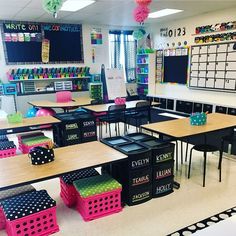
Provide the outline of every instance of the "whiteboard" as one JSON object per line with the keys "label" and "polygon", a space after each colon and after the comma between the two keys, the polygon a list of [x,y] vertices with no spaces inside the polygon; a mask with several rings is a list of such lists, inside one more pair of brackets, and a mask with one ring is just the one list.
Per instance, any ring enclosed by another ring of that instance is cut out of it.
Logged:
{"label": "whiteboard", "polygon": [[109,100],[113,100],[118,97],[126,97],[127,95],[125,82],[124,75],[124,71],[123,69],[111,68],[106,70],[106,81],[108,97]]}

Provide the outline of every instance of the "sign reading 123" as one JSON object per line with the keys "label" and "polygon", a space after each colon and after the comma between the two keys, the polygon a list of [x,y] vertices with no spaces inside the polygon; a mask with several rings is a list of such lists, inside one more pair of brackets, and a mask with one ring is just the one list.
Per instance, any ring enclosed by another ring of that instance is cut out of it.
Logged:
{"label": "sign reading 123", "polygon": [[178,37],[185,36],[186,34],[186,27],[181,27],[183,28],[176,28],[172,29],[166,28],[161,28],[160,31],[160,36],[163,37]]}

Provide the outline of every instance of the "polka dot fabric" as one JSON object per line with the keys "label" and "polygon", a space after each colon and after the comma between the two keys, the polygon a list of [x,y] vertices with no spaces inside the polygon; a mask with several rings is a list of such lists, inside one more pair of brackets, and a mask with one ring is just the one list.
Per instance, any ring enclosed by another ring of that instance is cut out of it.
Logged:
{"label": "polka dot fabric", "polygon": [[53,149],[49,149],[41,147],[36,147],[32,149],[29,154],[29,158],[30,158],[33,165],[39,165],[47,163],[54,161],[54,154]]}
{"label": "polka dot fabric", "polygon": [[2,205],[5,216],[8,221],[12,221],[30,215],[34,214],[39,212],[53,207],[56,206],[56,202],[49,196],[46,190],[40,190],[42,191],[37,191],[12,198],[6,200],[2,202]]}
{"label": "polka dot fabric", "polygon": [[13,141],[2,141],[4,142],[0,142],[0,152],[2,150],[6,150],[14,148],[16,148],[16,147]]}
{"label": "polka dot fabric", "polygon": [[98,175],[100,176],[96,176],[84,179],[78,180],[74,182],[74,185],[76,189],[79,193],[82,198],[86,198],[89,197],[106,192],[112,191],[113,190],[120,189],[123,187],[117,181],[113,179],[108,175]]}
{"label": "polka dot fabric", "polygon": [[186,227],[182,229],[168,235],[166,236],[181,236],[190,235],[207,227],[214,224],[219,222],[234,215],[236,215],[236,207],[234,207],[223,212],[210,217],[205,219],[201,221]]}
{"label": "polka dot fabric", "polygon": [[70,174],[64,175],[61,177],[64,182],[65,183],[71,185],[72,185],[74,181],[81,179],[90,177],[95,176],[100,174],[94,169],[85,169],[87,170],[82,170],[71,173]]}
{"label": "polka dot fabric", "polygon": [[0,201],[2,201],[6,199],[20,195],[26,193],[34,191],[36,191],[34,187],[31,185],[27,185],[19,187],[18,187],[11,189],[3,191],[0,191]]}
{"label": "polka dot fabric", "polygon": [[9,141],[6,135],[0,135],[0,142]]}

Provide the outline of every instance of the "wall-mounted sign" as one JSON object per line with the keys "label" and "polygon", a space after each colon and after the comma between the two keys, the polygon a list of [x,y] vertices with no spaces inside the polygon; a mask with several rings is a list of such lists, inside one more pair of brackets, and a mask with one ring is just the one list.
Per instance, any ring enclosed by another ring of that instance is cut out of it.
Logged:
{"label": "wall-mounted sign", "polygon": [[185,36],[186,34],[186,27],[175,28],[171,29],[167,27],[165,28],[161,28],[160,31],[160,36],[163,37],[178,37]]}

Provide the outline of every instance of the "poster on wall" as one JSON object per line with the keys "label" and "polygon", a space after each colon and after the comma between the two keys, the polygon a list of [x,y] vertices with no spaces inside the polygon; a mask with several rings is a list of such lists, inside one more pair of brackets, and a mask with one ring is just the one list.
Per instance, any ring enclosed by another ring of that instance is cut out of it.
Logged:
{"label": "poster on wall", "polygon": [[47,23],[21,22],[11,21],[4,21],[0,23],[6,64],[18,64],[63,63],[84,63],[83,48],[82,25],[69,24]]}
{"label": "poster on wall", "polygon": [[103,39],[102,32],[101,28],[93,28],[91,32],[91,44],[94,45],[102,45],[103,43]]}

